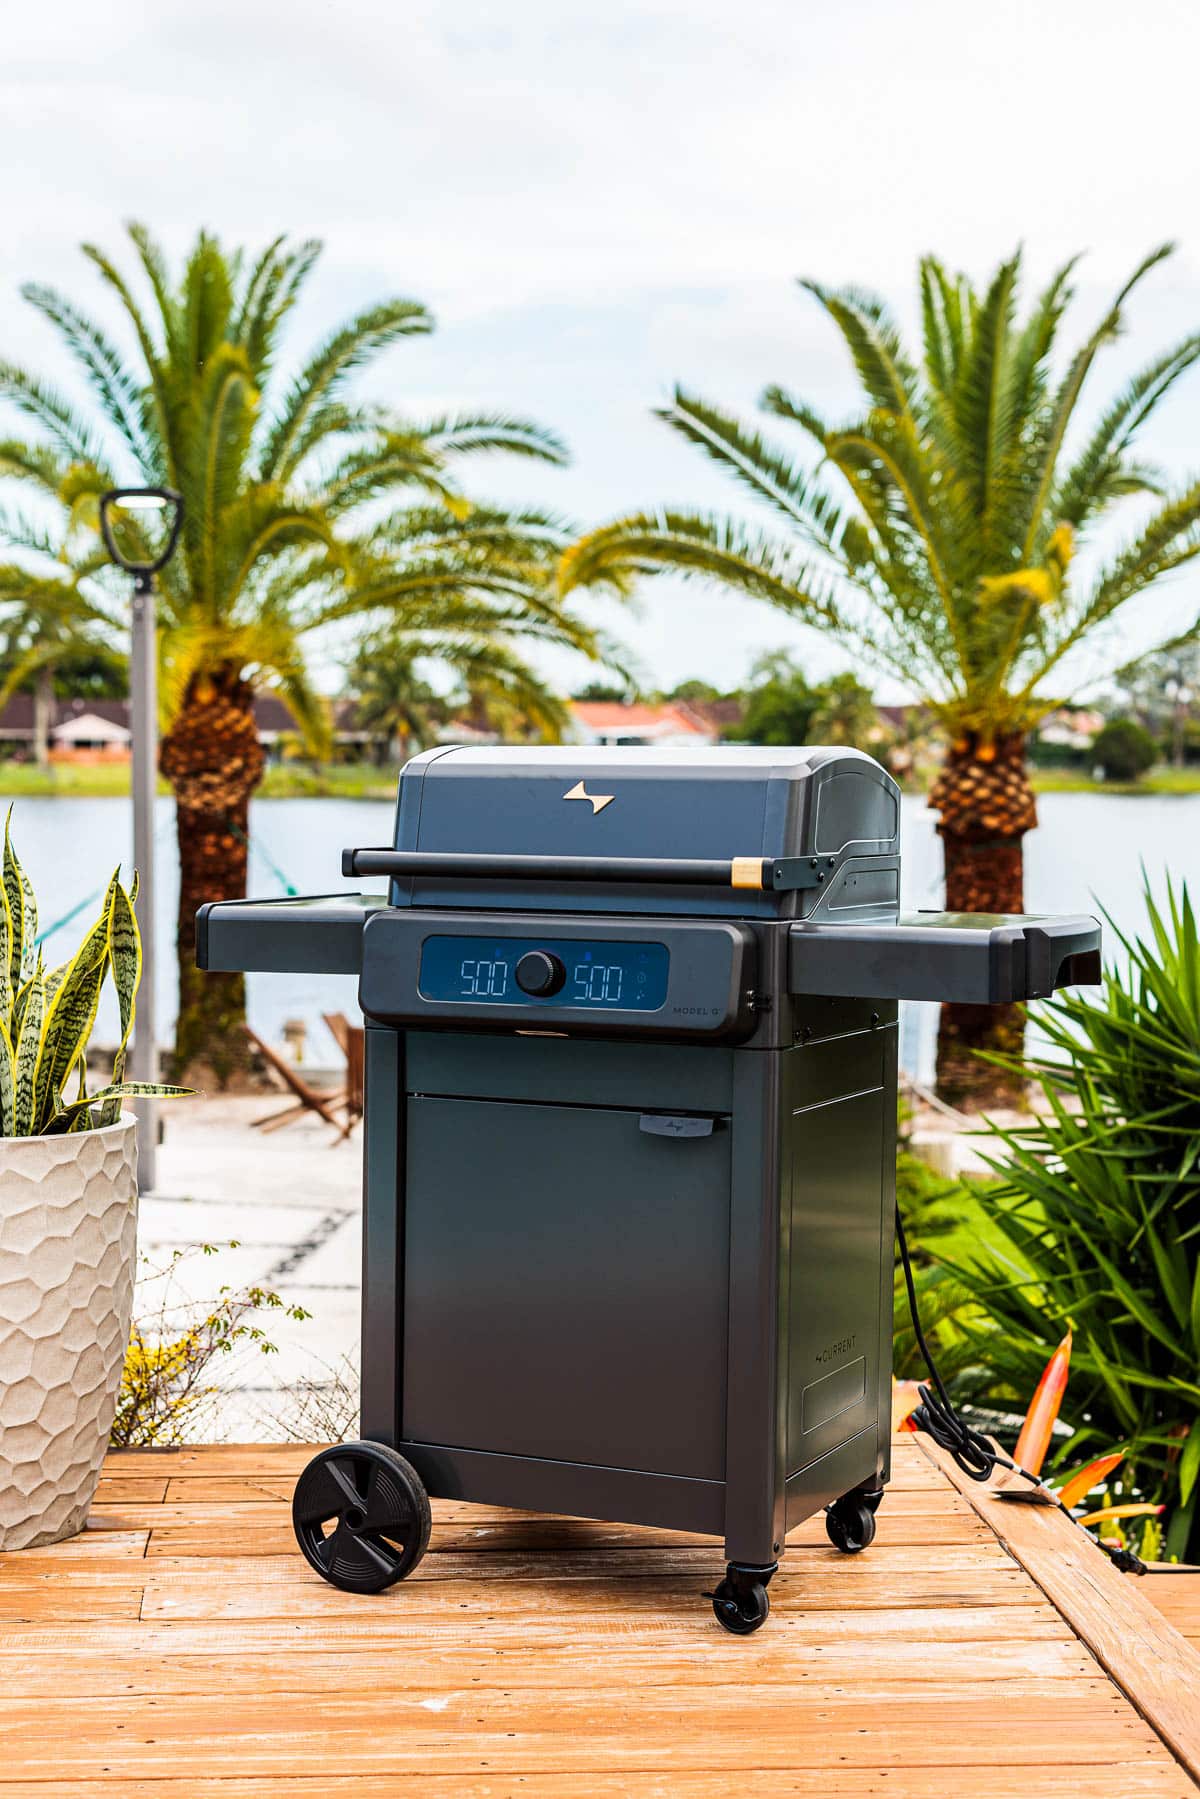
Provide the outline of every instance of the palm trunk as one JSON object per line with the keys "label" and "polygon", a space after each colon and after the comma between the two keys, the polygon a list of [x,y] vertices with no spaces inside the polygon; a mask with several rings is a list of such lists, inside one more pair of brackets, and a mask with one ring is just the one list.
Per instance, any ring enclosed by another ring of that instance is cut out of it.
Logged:
{"label": "palm trunk", "polygon": [[[1024,736],[1013,734],[988,744],[969,736],[950,747],[930,797],[930,805],[941,814],[938,830],[944,845],[946,910],[953,912],[1011,913],[1023,911],[1023,835],[1037,823],[1035,798],[1026,773]],[[949,1103],[967,1109],[1023,1103],[1025,1081],[980,1059],[980,1051],[1019,1057],[1024,1043],[1024,1019],[1018,1007],[947,1004],[941,1008],[937,1056],[937,1091]]]}
{"label": "palm trunk", "polygon": [[38,768],[44,770],[49,767],[49,749],[50,733],[53,722],[54,698],[54,670],[47,664],[39,668],[35,680],[33,712],[33,742],[35,762]]}
{"label": "palm trunk", "polygon": [[245,983],[241,974],[205,974],[195,967],[195,913],[203,902],[244,897],[247,889],[249,800],[262,775],[264,760],[253,716],[253,691],[235,671],[225,667],[192,679],[176,722],[163,739],[159,765],[175,792],[180,875],[178,923],[179,999],[173,1077],[200,1086],[214,1082],[222,1088],[250,1068],[251,1056],[245,1033]]}

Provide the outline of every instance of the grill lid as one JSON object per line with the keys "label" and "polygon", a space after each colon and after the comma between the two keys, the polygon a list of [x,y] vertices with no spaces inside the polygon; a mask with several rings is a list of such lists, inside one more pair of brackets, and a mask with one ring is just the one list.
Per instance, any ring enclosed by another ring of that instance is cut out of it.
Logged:
{"label": "grill lid", "polygon": [[438,875],[393,881],[392,903],[598,910],[689,911],[769,916],[806,916],[843,889],[851,871],[858,872],[854,903],[896,908],[896,881],[872,888],[863,871],[897,863],[900,791],[872,758],[853,749],[823,747],[601,748],[497,747],[436,749],[413,758],[401,773],[396,835],[397,849],[433,854],[715,861],[736,858],[822,858],[822,880],[810,889],[753,894],[716,887],[688,891],[649,882],[532,881]]}

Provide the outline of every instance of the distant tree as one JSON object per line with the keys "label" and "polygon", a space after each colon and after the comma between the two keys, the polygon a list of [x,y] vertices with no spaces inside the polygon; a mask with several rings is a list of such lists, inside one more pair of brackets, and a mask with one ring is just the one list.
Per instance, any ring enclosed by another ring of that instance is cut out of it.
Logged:
{"label": "distant tree", "polygon": [[818,697],[817,709],[810,723],[810,741],[869,750],[878,727],[878,716],[871,692],[852,673],[846,672],[829,679],[814,690]]}
{"label": "distant tree", "polygon": [[664,701],[701,702],[714,703],[734,696],[724,693],[714,685],[701,679],[692,678],[681,682],[669,690],[664,690],[661,696]]}
{"label": "distant tree", "polygon": [[[108,596],[98,592],[90,597],[85,590],[83,573],[71,557],[80,533],[73,526],[70,504],[56,496],[35,524],[23,521],[27,536],[36,530],[43,548],[40,567],[18,559],[0,565],[0,631],[4,641],[0,654],[0,707],[18,690],[33,694],[33,751],[38,767],[47,767],[55,696],[61,671],[72,664],[117,655],[108,646],[115,624],[115,608],[109,609]],[[0,444],[0,477],[20,477],[23,464],[32,454],[16,444]],[[85,560],[84,568],[93,575],[100,573],[93,560]]]}
{"label": "distant tree", "polygon": [[1133,781],[1149,770],[1159,758],[1158,746],[1148,731],[1134,719],[1125,717],[1111,720],[1098,733],[1091,746],[1091,758],[1093,765],[1103,768],[1105,780]]}
{"label": "distant tree", "polygon": [[1127,710],[1132,711],[1151,733],[1168,744],[1172,762],[1177,766],[1185,764],[1188,742],[1200,717],[1200,635],[1193,632],[1122,667],[1115,678]]}
{"label": "distant tree", "polygon": [[97,644],[93,649],[82,649],[67,655],[56,665],[54,685],[55,696],[60,699],[123,699],[129,696],[129,672],[127,656],[107,644]]}
{"label": "distant tree", "polygon": [[[1047,707],[1044,690],[1074,650],[1139,595],[1200,554],[1200,480],[1174,488],[1137,451],[1138,434],[1180,377],[1200,358],[1200,331],[1161,350],[1091,419],[1082,416],[1081,399],[1099,355],[1124,331],[1128,301],[1143,278],[1171,252],[1167,244],[1144,258],[1079,345],[1062,357],[1059,330],[1072,297],[1073,260],[1020,312],[1021,256],[1007,258],[982,287],[927,256],[918,271],[922,343],[912,355],[884,301],[859,289],[801,283],[836,327],[852,359],[861,392],[849,417],[828,422],[803,395],[771,385],[761,407],[801,437],[801,455],[694,393],[678,389],[660,416],[757,504],[746,521],[662,505],[615,520],[586,536],[566,554],[561,591],[661,569],[720,584],[808,623],[851,651],[857,666],[894,674],[921,696],[939,722],[947,748],[930,800],[945,848],[946,904],[954,911],[1018,912],[1023,909],[1023,837],[1037,819],[1025,764],[1025,738]],[[937,1074],[943,1094],[964,1104],[1006,1097],[1016,1083],[976,1050],[1021,1051],[1024,1018],[1014,1009],[958,1006],[943,1010]],[[1131,495],[1145,503],[1126,540],[1085,561],[1075,552],[1111,528],[1114,514]]]}
{"label": "distant tree", "polygon": [[772,652],[758,659],[751,669],[745,693],[745,707],[737,735],[743,741],[767,745],[800,745],[811,741],[811,725],[821,703],[821,691],[811,686],[791,655],[786,652]]}
{"label": "distant tree", "polygon": [[386,632],[363,640],[347,669],[346,679],[357,727],[374,735],[380,763],[385,761],[394,747],[400,759],[433,743],[445,716],[445,699],[418,669],[418,654],[400,635]]}
{"label": "distant tree", "polygon": [[600,703],[627,703],[636,698],[636,693],[631,686],[612,681],[596,680],[588,683],[576,691],[572,697],[578,701]]}

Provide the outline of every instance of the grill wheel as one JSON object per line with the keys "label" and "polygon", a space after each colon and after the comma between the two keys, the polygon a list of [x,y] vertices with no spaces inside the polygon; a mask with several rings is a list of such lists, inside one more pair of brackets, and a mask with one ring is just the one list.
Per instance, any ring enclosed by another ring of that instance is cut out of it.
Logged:
{"label": "grill wheel", "polygon": [[293,1525],[299,1546],[311,1566],[332,1586],[355,1593],[377,1593],[406,1577],[423,1557],[430,1539],[431,1515],[428,1496],[413,1466],[392,1448],[369,1442],[353,1442],[323,1450],[303,1470],[293,1496]]}

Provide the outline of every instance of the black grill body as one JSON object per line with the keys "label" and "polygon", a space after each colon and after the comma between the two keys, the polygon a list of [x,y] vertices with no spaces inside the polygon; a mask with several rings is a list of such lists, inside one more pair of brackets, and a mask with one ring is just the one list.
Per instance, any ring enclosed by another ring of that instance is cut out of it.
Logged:
{"label": "black grill body", "polygon": [[732,1582],[766,1584],[790,1528],[820,1508],[861,1501],[872,1514],[889,1474],[898,999],[907,997],[1000,1002],[1099,977],[1099,928],[1091,918],[899,917],[899,789],[869,756],[843,749],[663,751],[499,748],[431,751],[401,773],[394,846],[346,852],[346,871],[390,874],[388,897],[226,903],[201,909],[197,957],[206,968],[357,972],[367,1025],[361,1434],[403,1455],[431,1495],[709,1533],[723,1538]]}

